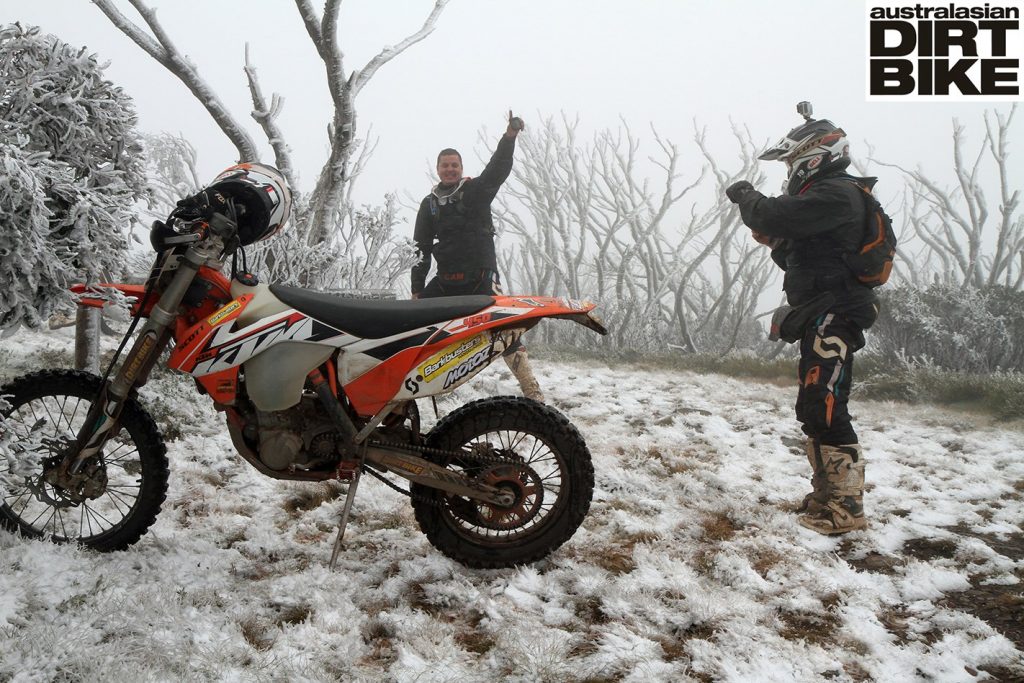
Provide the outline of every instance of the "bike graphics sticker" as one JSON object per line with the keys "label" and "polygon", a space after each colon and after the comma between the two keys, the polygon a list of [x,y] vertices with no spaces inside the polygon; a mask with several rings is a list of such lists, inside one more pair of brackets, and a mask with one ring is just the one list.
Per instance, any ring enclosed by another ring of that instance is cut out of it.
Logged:
{"label": "bike graphics sticker", "polygon": [[237,300],[235,300],[223,307],[209,318],[207,322],[210,327],[216,326],[221,321],[235,311],[241,308],[241,303]]}
{"label": "bike graphics sticker", "polygon": [[490,344],[486,335],[481,334],[459,343],[451,345],[429,359],[416,370],[423,381],[429,383],[466,359],[473,356]]}
{"label": "bike graphics sticker", "polygon": [[490,359],[491,350],[489,345],[478,351],[465,361],[448,371],[445,378],[443,389],[447,389],[463,379],[468,377],[474,371],[486,363]]}

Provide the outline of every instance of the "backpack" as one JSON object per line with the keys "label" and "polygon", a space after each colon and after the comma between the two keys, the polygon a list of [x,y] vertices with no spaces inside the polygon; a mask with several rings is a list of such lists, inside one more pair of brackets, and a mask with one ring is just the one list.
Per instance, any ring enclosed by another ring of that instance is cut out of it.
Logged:
{"label": "backpack", "polygon": [[896,251],[897,241],[891,220],[869,188],[855,180],[853,181],[864,194],[866,214],[864,234],[858,252],[844,254],[844,258],[848,266],[863,285],[874,288],[886,283],[890,276]]}

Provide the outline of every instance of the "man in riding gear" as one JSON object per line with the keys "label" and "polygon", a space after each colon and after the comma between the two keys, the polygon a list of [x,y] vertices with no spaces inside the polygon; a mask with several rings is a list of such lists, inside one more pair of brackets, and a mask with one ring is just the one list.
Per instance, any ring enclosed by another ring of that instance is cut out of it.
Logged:
{"label": "man in riding gear", "polygon": [[847,265],[843,255],[859,250],[867,217],[862,187],[872,188],[876,178],[855,178],[845,172],[850,163],[848,141],[844,131],[826,120],[811,120],[808,106],[804,124],[793,129],[776,144],[758,157],[763,160],[783,160],[789,170],[783,196],[766,197],[745,180],[735,183],[725,191],[729,200],[738,205],[743,222],[752,230],[754,239],[770,247],[773,261],[785,272],[783,286],[794,320],[806,320],[801,329],[792,331],[788,341],[800,341],[799,382],[796,415],[806,436],[805,449],[813,471],[812,492],[805,497],[799,509],[801,525],[823,534],[838,534],[867,527],[862,504],[865,462],[847,407],[851,387],[854,353],[865,345],[863,331],[873,324],[878,314],[877,297],[871,288],[861,283]]}
{"label": "man in riding gear", "polygon": [[[414,240],[422,259],[411,270],[412,299],[475,294],[502,294],[497,270],[491,205],[500,187],[511,173],[516,137],[524,127],[524,122],[510,111],[507,129],[486,166],[479,176],[474,178],[463,177],[462,157],[455,149],[445,148],[438,154],[437,171],[440,181],[421,202],[415,223]],[[528,361],[525,346],[518,342],[503,353],[505,361],[518,381],[525,396],[543,403],[544,397]],[[425,284],[432,257],[437,260],[437,273],[431,281]]]}

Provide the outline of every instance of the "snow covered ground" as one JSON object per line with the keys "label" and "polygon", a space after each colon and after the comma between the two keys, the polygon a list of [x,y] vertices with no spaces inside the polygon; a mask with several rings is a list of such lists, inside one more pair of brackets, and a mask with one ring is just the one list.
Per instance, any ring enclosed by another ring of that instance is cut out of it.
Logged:
{"label": "snow covered ground", "polygon": [[[679,372],[652,372],[625,365],[537,360],[534,365],[551,402],[581,429],[594,456],[597,486],[591,512],[577,535],[546,561],[514,570],[468,570],[437,553],[417,529],[407,500],[370,478],[364,479],[337,572],[327,570],[341,500],[338,488],[265,479],[233,453],[219,416],[199,397],[160,384],[160,424],[175,414],[170,493],[155,527],[131,550],[106,555],[0,535],[0,681],[102,680],[345,681],[811,681],[1020,680],[1024,675],[1024,434],[1019,425],[992,425],[984,418],[929,407],[854,400],[853,408],[867,461],[869,531],[832,539],[799,527],[789,507],[806,492],[808,468],[791,410],[796,388]],[[0,378],[24,372],[45,346],[70,344],[70,330],[44,335],[19,334],[0,343]],[[458,402],[514,390],[512,378],[499,363],[457,393]]]}

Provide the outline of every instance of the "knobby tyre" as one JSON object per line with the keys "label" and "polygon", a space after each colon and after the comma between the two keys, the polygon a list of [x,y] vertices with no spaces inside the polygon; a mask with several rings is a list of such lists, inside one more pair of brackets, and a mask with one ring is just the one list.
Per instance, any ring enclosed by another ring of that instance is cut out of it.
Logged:
{"label": "knobby tyre", "polygon": [[90,373],[68,370],[38,372],[15,379],[0,390],[9,405],[3,409],[0,427],[6,441],[7,458],[0,458],[0,524],[8,530],[33,538],[45,537],[57,543],[76,542],[99,551],[121,550],[136,542],[154,522],[166,496],[168,476],[167,450],[154,420],[134,398],[127,401],[121,414],[119,431],[108,440],[97,460],[89,465],[90,477],[87,495],[53,485],[53,473],[67,448],[72,444],[102,386],[102,379]]}
{"label": "knobby tyre", "polygon": [[413,485],[413,506],[417,523],[432,545],[444,554],[465,565],[478,568],[500,568],[534,562],[550,554],[573,535],[587,514],[593,493],[594,475],[590,454],[578,430],[557,410],[528,399],[515,397],[495,397],[474,401],[449,414],[428,434],[425,445],[451,452],[465,452],[467,458],[430,456],[437,463],[515,493],[516,503],[506,508],[487,505],[421,485]]}

